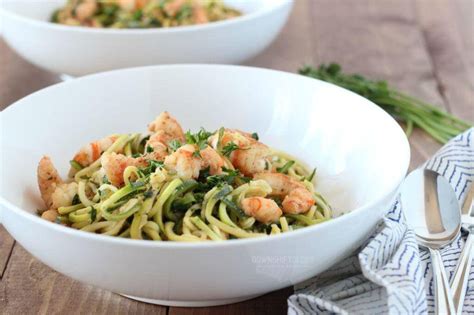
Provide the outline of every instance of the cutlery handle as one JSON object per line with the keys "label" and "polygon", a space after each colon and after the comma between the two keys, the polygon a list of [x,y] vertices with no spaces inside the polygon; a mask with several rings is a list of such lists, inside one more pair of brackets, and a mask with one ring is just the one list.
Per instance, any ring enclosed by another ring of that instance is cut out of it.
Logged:
{"label": "cutlery handle", "polygon": [[434,249],[429,248],[432,260],[433,272],[435,291],[435,314],[447,314],[452,315],[456,314],[455,312],[453,300],[446,274],[442,259],[439,251]]}
{"label": "cutlery handle", "polygon": [[458,264],[455,271],[451,286],[452,291],[454,300],[454,304],[457,314],[461,314],[465,295],[467,287],[468,279],[474,252],[474,237],[471,232],[469,233],[464,247],[461,253]]}

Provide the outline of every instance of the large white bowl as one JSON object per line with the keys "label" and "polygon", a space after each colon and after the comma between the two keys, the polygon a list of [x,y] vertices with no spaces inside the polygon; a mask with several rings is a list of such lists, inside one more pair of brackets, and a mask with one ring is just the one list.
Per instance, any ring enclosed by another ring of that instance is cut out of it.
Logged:
{"label": "large white bowl", "polygon": [[54,10],[61,6],[66,0],[3,0],[0,9],[0,20],[3,25],[3,35],[11,47],[27,60],[45,69],[58,73],[77,76],[108,70],[130,67],[161,64],[180,63],[238,63],[254,56],[266,48],[277,35],[285,23],[293,5],[293,0],[227,0],[226,3],[245,12],[242,17],[208,24],[162,29],[97,29],[59,25],[48,22]]}
{"label": "large white bowl", "polygon": [[[395,190],[405,175],[409,162],[409,146],[403,131],[393,119],[373,103],[351,92],[329,84],[297,75],[276,71],[234,66],[200,65],[169,65],[122,70],[89,76],[49,87],[19,101],[2,112],[1,198],[3,224],[18,242],[37,258],[52,268],[75,279],[119,293],[163,304],[192,306],[223,304],[245,299],[300,282],[321,272],[356,249],[373,229],[393,198]],[[212,130],[222,126],[258,132],[264,142],[300,157],[310,165],[318,166],[317,189],[323,193],[341,216],[326,223],[271,237],[199,244],[130,240],[91,234],[44,221],[35,214],[36,209],[43,207],[36,184],[36,165],[42,154],[49,154],[65,175],[71,155],[83,144],[108,134],[120,132],[144,131],[148,122],[164,109],[170,111],[186,128],[197,129],[202,126]]]}

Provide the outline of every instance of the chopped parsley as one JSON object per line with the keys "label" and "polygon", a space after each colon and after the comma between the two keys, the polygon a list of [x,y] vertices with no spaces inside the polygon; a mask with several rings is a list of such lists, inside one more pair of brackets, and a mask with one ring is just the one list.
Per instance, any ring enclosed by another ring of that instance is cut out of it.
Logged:
{"label": "chopped parsley", "polygon": [[293,160],[289,161],[282,166],[283,167],[279,167],[275,170],[280,173],[287,174],[289,169],[296,163],[294,162],[296,161]]}
{"label": "chopped parsley", "polygon": [[214,133],[206,131],[203,127],[196,133],[191,133],[191,131],[187,131],[185,135],[187,145],[188,144],[192,144],[197,146],[197,150],[193,153],[193,156],[197,157],[201,157],[200,151],[206,149],[208,145],[207,143],[208,139],[208,138]]}
{"label": "chopped parsley", "polygon": [[314,177],[316,172],[316,168],[314,168],[312,172],[308,178],[306,179],[311,182],[312,181]]}
{"label": "chopped parsley", "polygon": [[256,140],[258,141],[259,139],[259,137],[257,133],[255,132],[251,134],[251,137]]}
{"label": "chopped parsley", "polygon": [[179,140],[173,139],[175,140],[171,140],[168,144],[168,146],[172,151],[173,152],[174,152],[179,149],[182,145],[182,144]]}
{"label": "chopped parsley", "polygon": [[107,176],[105,174],[102,179],[102,183],[105,184],[110,184],[110,181],[109,181]]}
{"label": "chopped parsley", "polygon": [[225,156],[230,157],[231,153],[236,150],[239,149],[239,146],[233,142],[229,142],[222,148],[221,153]]}
{"label": "chopped parsley", "polygon": [[71,167],[78,171],[79,171],[84,168],[83,167],[81,164],[74,160],[71,160],[70,163]]}
{"label": "chopped parsley", "polygon": [[97,211],[92,205],[90,212],[89,210],[90,217],[92,222],[96,220],[97,215]]}
{"label": "chopped parsley", "polygon": [[229,208],[230,212],[237,216],[238,218],[243,219],[248,218],[248,217],[240,207],[234,202],[228,198],[221,198],[222,202],[226,204],[228,210]]}
{"label": "chopped parsley", "polygon": [[72,200],[72,205],[76,205],[81,203],[80,199],[78,195],[79,194],[75,194]]}
{"label": "chopped parsley", "polygon": [[222,174],[209,176],[206,178],[206,182],[209,187],[212,187],[225,184],[232,185],[238,180],[245,182],[248,182],[250,179],[246,177],[242,176],[242,174],[237,170],[232,170],[224,168],[223,169],[224,173]]}
{"label": "chopped parsley", "polygon": [[148,163],[149,163],[147,167],[141,168],[139,170],[141,175],[145,177],[155,172],[157,168],[161,169],[165,166],[164,165],[163,161],[153,160],[149,160]]}
{"label": "chopped parsley", "polygon": [[152,148],[150,145],[147,145],[146,148],[146,153],[150,153],[154,152],[153,146]]}
{"label": "chopped parsley", "polygon": [[232,191],[232,187],[230,185],[226,184],[222,187],[222,188],[215,196],[216,199],[221,200],[226,196]]}

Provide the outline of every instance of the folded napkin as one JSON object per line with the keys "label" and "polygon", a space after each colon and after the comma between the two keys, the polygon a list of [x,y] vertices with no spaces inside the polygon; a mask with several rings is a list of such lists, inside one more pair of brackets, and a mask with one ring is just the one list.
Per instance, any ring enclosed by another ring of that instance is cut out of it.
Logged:
{"label": "folded napkin", "polygon": [[[418,247],[413,231],[407,228],[401,209],[401,203],[397,200],[378,227],[376,231],[353,255],[321,274],[295,286],[295,294],[288,298],[288,314],[324,314],[328,313],[345,314],[357,313],[362,314],[422,314],[434,312],[434,289],[430,255],[428,251]],[[441,173],[451,183],[461,204],[474,180],[474,128],[471,129],[453,139],[425,164],[425,167]],[[452,279],[466,236],[465,230],[451,245],[444,248],[441,252],[448,278]],[[474,266],[470,272],[468,287],[464,304],[463,313],[474,313]]]}

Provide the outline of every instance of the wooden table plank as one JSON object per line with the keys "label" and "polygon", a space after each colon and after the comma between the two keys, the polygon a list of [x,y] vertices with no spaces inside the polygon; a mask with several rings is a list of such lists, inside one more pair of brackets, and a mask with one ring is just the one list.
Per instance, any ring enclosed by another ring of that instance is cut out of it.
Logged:
{"label": "wooden table plank", "polygon": [[2,279],[4,271],[5,271],[8,261],[9,261],[11,252],[13,248],[14,243],[14,239],[13,239],[2,225],[0,225],[0,279]]}
{"label": "wooden table plank", "polygon": [[[435,76],[438,83],[438,88],[446,104],[451,112],[457,115],[474,122],[474,80],[472,76],[472,69],[467,56],[469,55],[464,47],[465,43],[462,36],[463,33],[460,29],[460,24],[458,23],[456,2],[441,0],[434,0],[430,1],[418,0],[416,2],[418,15],[420,24],[425,35],[425,41],[427,48],[430,52]],[[470,32],[470,39],[474,38],[474,23],[471,19],[471,27],[463,30],[465,32]],[[474,12],[470,10],[472,19],[474,16]]]}
{"label": "wooden table plank", "polygon": [[[312,2],[313,26],[313,41],[316,47],[314,59],[316,64],[336,61],[341,64],[344,70],[351,73],[360,73],[374,79],[383,79],[398,88],[422,99],[443,106],[443,100],[437,89],[437,82],[430,59],[430,55],[424,44],[424,37],[417,24],[416,12],[412,1],[386,0],[382,3],[370,0],[360,1],[347,1],[319,0]],[[412,136],[411,141],[412,158],[411,169],[423,162],[439,149],[440,145],[423,132],[416,130]]]}
{"label": "wooden table plank", "polygon": [[0,314],[115,314],[167,314],[167,308],[135,301],[125,298],[111,292],[80,283],[56,272],[35,259],[18,244],[14,247],[9,264],[0,284]]}
{"label": "wooden table plank", "polygon": [[58,76],[45,71],[31,64],[20,57],[10,48],[6,44],[0,37],[0,110],[2,110],[17,100],[34,92],[40,89],[60,81]]}
{"label": "wooden table plank", "polygon": [[254,58],[244,63],[246,65],[273,69],[291,72],[295,72],[297,68],[306,63],[313,63],[312,54],[314,49],[310,34],[312,30],[310,5],[312,0],[299,0],[295,2],[294,7],[287,24],[277,38],[265,51]]}

